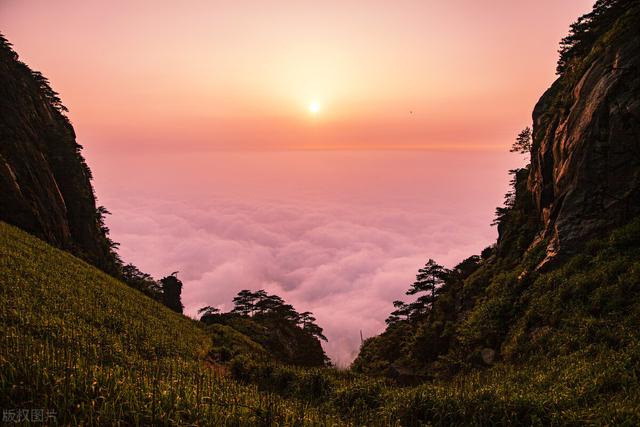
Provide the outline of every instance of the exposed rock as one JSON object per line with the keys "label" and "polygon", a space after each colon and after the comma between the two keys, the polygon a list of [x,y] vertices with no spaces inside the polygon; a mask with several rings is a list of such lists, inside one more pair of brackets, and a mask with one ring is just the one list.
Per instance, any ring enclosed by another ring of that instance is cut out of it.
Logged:
{"label": "exposed rock", "polygon": [[609,33],[608,42],[593,46],[598,53],[587,56],[575,69],[559,78],[538,102],[533,114],[534,128],[531,170],[528,182],[542,225],[538,239],[548,239],[546,263],[561,252],[570,252],[586,239],[602,233],[638,214],[640,204],[640,39],[637,35],[638,7],[628,12],[626,26],[620,24]]}
{"label": "exposed rock", "polygon": [[13,224],[61,248],[71,251],[109,273],[115,272],[115,261],[105,234],[97,220],[95,199],[90,181],[91,174],[80,153],[81,146],[76,143],[74,130],[64,114],[64,108],[44,78],[38,73],[32,72],[17,56],[5,39],[0,36],[0,220]]}

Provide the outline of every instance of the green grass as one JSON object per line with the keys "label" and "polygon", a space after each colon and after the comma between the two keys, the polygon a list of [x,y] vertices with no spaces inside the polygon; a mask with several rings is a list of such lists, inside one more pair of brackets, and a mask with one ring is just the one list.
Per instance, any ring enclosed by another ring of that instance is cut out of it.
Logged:
{"label": "green grass", "polygon": [[218,359],[224,362],[228,361],[233,358],[240,355],[246,355],[255,359],[265,360],[269,359],[269,354],[262,346],[251,339],[247,336],[233,328],[227,325],[219,324],[206,325],[205,329],[212,340],[214,344],[212,352]]}
{"label": "green grass", "polygon": [[[542,274],[527,287],[523,297],[531,308],[515,323],[502,351],[510,357],[490,368],[463,373],[447,380],[438,380],[415,387],[400,388],[383,379],[327,368],[305,369],[276,364],[264,357],[263,348],[235,330],[219,324],[205,329],[198,323],[179,315],[81,261],[10,226],[0,223],[0,321],[3,331],[0,344],[0,408],[5,409],[54,409],[61,425],[365,425],[369,426],[470,425],[640,425],[640,367],[639,312],[633,303],[640,272],[640,220],[603,239],[591,243],[586,251],[552,272]],[[226,370],[211,369],[206,355],[219,353],[223,349],[232,359]],[[539,327],[539,316],[560,319],[556,326]],[[592,312],[595,306],[608,314]]]}
{"label": "green grass", "polygon": [[255,386],[240,384],[206,365],[203,360],[212,347],[211,337],[196,322],[172,312],[160,304],[106,275],[80,260],[4,223],[0,223],[0,323],[3,332],[0,340],[0,407],[4,410],[35,409],[55,410],[59,424],[84,425],[132,424],[197,425],[334,425],[331,416],[313,410],[305,402],[287,401],[273,394],[259,392]]}
{"label": "green grass", "polygon": [[[463,369],[455,376],[435,376],[436,380],[411,388],[399,388],[382,379],[326,370],[307,370],[275,365],[267,365],[248,359],[235,359],[230,372],[240,381],[258,385],[261,390],[277,393],[286,398],[296,397],[353,422],[368,425],[618,425],[640,426],[640,217],[606,236],[588,243],[582,253],[569,258],[548,272],[531,272],[530,266],[538,264],[526,258],[515,267],[490,269],[486,275],[479,271],[475,280],[485,280],[486,294],[456,327],[457,340],[455,350],[438,361],[441,366],[452,363],[457,365],[474,354],[476,342],[482,345],[486,337],[501,336],[497,365]],[[388,342],[400,348],[412,337],[387,335]],[[530,271],[529,276],[519,279],[523,270]],[[542,254],[530,253],[537,258]]]}
{"label": "green grass", "polygon": [[591,348],[565,356],[522,364],[500,364],[488,370],[468,372],[449,380],[431,382],[415,387],[400,388],[381,378],[374,378],[328,369],[311,369],[256,363],[245,359],[232,364],[233,377],[244,383],[259,385],[260,390],[278,394],[284,398],[303,400],[327,413],[333,414],[356,425],[399,425],[408,426],[431,425],[441,426],[582,425],[640,425],[640,389],[638,385],[639,347],[619,350],[601,349],[597,352]]}

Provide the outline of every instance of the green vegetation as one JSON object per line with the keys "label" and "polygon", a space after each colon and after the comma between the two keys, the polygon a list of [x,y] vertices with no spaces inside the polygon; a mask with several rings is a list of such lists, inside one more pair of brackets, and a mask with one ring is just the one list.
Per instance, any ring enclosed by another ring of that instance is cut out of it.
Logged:
{"label": "green vegetation", "polygon": [[597,0],[592,11],[580,17],[576,22],[571,25],[570,34],[561,40],[559,53],[560,57],[557,66],[557,74],[563,74],[577,64],[589,54],[600,37],[609,30],[620,16],[630,9],[633,1],[623,0]]}
{"label": "green vegetation", "polygon": [[[226,314],[211,306],[202,308],[200,323],[182,316],[181,283],[174,273],[158,281],[118,258],[103,218],[109,212],[100,206],[87,223],[99,227],[100,248],[107,248],[107,274],[52,246],[0,221],[0,326],[0,405],[4,410],[41,409],[54,412],[57,423],[67,425],[365,425],[370,426],[473,425],[640,425],[640,216],[590,242],[584,242],[545,264],[547,242],[540,233],[540,217],[527,184],[531,171],[529,166],[511,171],[513,187],[496,213],[499,242],[448,270],[429,259],[407,291],[412,301],[395,301],[384,333],[366,340],[349,372],[330,368],[320,342],[326,339],[311,312],[299,313],[277,295],[243,289],[234,300],[234,309]],[[637,33],[638,1],[598,0],[593,12],[579,19],[562,43],[559,72],[563,75],[550,92],[553,108],[570,105],[574,84],[606,44]],[[64,116],[64,107],[43,76],[24,68],[38,84],[39,91],[56,114]],[[535,151],[542,137],[528,127],[519,134],[512,151],[524,154]],[[0,36],[0,47],[11,55],[10,45]]]}
{"label": "green vegetation", "polygon": [[[637,378],[640,373],[640,304],[637,297],[640,273],[640,219],[602,239],[590,243],[585,254],[574,257],[552,272],[527,275],[526,286],[512,286],[519,270],[496,277],[479,303],[458,327],[456,335],[468,353],[453,352],[445,357],[466,355],[456,362],[438,359],[439,364],[474,363],[471,349],[495,334],[503,337],[500,361],[479,370],[461,369],[452,377],[440,369],[434,379],[416,387],[399,387],[389,378],[359,374],[355,371],[371,368],[369,373],[382,372],[364,356],[371,345],[385,340],[400,347],[399,354],[419,349],[419,340],[411,340],[411,327],[394,336],[406,322],[398,321],[383,336],[368,340],[353,372],[324,368],[297,368],[275,363],[262,346],[235,329],[217,322],[207,326],[185,318],[70,255],[56,249],[6,224],[0,224],[0,273],[3,333],[0,351],[0,407],[55,409],[59,424],[108,424],[119,422],[134,424],[266,425],[420,425],[595,424],[640,423],[640,389]],[[496,255],[483,259],[478,256],[457,270],[469,272],[464,287],[475,287]],[[221,348],[229,349],[229,365],[220,365],[208,356],[219,352]],[[517,316],[504,318],[504,301],[515,301]],[[446,293],[437,291],[433,311]]]}
{"label": "green vegetation", "polygon": [[[234,307],[229,313],[222,313],[216,308],[209,306],[200,309],[201,321],[210,326],[208,330],[216,334],[222,342],[228,342],[230,346],[218,346],[215,356],[218,360],[228,361],[230,357],[245,353],[256,353],[262,356],[264,352],[268,353],[270,359],[284,363],[302,366],[315,367],[329,365],[329,360],[321,345],[320,340],[327,340],[323,333],[323,329],[315,323],[315,318],[311,312],[298,313],[291,304],[287,304],[280,296],[267,294],[264,290],[255,291],[241,290],[233,300]],[[256,347],[263,350],[256,352]],[[238,335],[244,336],[242,340]],[[217,324],[221,327],[214,328]]]}
{"label": "green vegetation", "polygon": [[0,317],[3,332],[0,343],[0,407],[7,409],[43,408],[56,411],[57,423],[87,425],[120,423],[135,424],[278,425],[291,425],[298,423],[334,425],[330,415],[314,412],[304,403],[284,400],[270,393],[260,393],[255,386],[240,386],[206,361],[206,357],[212,346],[210,338],[199,323],[174,313],[162,305],[65,252],[53,248],[41,241],[11,226],[0,222],[0,298],[2,302]]}
{"label": "green vegetation", "polygon": [[504,423],[555,423],[638,424],[640,420],[640,295],[640,217],[606,237],[589,242],[583,254],[573,256],[551,271],[539,272],[531,271],[545,253],[534,249],[526,254],[523,261],[508,269],[496,255],[484,260],[478,259],[475,269],[461,282],[448,278],[438,290],[433,306],[426,317],[391,323],[383,335],[367,340],[353,366],[355,371],[382,376],[395,364],[409,367],[422,375],[434,378],[433,382],[399,394],[399,408],[394,412],[399,419],[420,414],[437,423],[466,423],[463,415],[455,415],[457,411],[482,424]]}

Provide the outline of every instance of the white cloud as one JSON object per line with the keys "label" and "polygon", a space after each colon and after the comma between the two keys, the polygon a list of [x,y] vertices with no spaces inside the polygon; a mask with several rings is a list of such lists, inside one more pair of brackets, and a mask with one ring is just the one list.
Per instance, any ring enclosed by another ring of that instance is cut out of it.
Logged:
{"label": "white cloud", "polygon": [[188,314],[193,315],[203,305],[216,305],[230,310],[232,297],[240,290],[264,288],[280,295],[301,311],[314,311],[329,340],[325,347],[329,355],[340,364],[347,364],[356,356],[362,330],[365,337],[379,333],[384,327],[384,319],[392,309],[391,302],[401,297],[412,281],[417,270],[430,256],[449,266],[477,250],[493,231],[478,235],[476,221],[453,221],[445,214],[404,211],[394,208],[373,210],[360,206],[276,203],[272,201],[254,201],[250,204],[211,199],[200,203],[137,198],[108,200],[108,205],[114,214],[109,220],[114,238],[122,243],[122,257],[158,277],[178,269],[184,282],[183,300]]}

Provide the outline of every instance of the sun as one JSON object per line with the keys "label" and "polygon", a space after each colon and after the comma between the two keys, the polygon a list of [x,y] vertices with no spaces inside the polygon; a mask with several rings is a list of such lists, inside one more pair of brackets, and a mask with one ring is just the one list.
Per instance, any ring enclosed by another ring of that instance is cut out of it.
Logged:
{"label": "sun", "polygon": [[319,113],[321,105],[316,101],[312,101],[309,105],[308,108],[310,113],[315,114]]}

